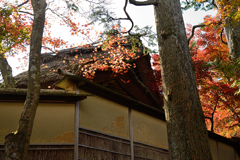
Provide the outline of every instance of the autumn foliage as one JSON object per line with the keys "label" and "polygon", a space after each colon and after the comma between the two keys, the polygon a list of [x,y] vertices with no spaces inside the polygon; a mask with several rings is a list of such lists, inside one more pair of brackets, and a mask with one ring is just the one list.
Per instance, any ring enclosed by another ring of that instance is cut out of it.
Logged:
{"label": "autumn foliage", "polygon": [[[234,72],[234,67],[229,59],[229,53],[228,48],[226,44],[222,43],[221,38],[222,26],[218,25],[218,17],[206,16],[205,21],[206,26],[196,30],[195,33],[194,39],[191,40],[189,45],[193,62],[194,68],[196,73],[196,77],[197,85],[202,106],[204,113],[207,126],[208,130],[212,130],[214,132],[227,137],[240,136],[240,98],[238,94],[236,94],[238,87],[232,85],[234,81],[235,77]],[[160,75],[159,56],[156,54],[152,56],[153,60],[153,66],[155,70],[155,76],[157,76],[159,80]],[[187,25],[186,29],[188,38],[190,36],[192,27],[191,25]],[[161,81],[157,81],[159,87],[161,85]],[[162,91],[161,86],[158,89],[161,94]],[[223,40],[226,41],[226,40],[223,34]],[[155,90],[157,88],[152,88]]]}
{"label": "autumn foliage", "polygon": [[12,51],[12,48],[14,48],[21,51],[26,51],[24,45],[29,43],[31,28],[31,22],[26,21],[27,16],[19,13],[17,7],[7,3],[4,3],[0,9],[0,54],[4,54],[4,53]]}

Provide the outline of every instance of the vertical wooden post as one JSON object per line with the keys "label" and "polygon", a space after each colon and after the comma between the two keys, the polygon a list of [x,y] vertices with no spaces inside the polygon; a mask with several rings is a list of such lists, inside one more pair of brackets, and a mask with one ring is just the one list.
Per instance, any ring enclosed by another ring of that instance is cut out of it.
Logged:
{"label": "vertical wooden post", "polygon": [[130,146],[131,156],[131,160],[134,160],[134,151],[133,138],[132,123],[132,110],[129,106],[128,110],[129,120],[129,127],[130,141]]}
{"label": "vertical wooden post", "polygon": [[[78,160],[78,152],[79,136],[79,102],[78,100],[75,104],[75,124],[74,139],[74,160]],[[78,88],[77,90],[76,88],[76,94],[80,93],[79,92]]]}
{"label": "vertical wooden post", "polygon": [[217,149],[218,155],[218,160],[221,160],[219,148],[218,141],[216,140]]}

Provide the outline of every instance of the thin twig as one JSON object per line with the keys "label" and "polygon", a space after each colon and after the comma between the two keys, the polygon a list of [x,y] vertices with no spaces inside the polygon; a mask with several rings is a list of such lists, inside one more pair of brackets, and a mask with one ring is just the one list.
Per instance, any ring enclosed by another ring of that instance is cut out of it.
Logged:
{"label": "thin twig", "polygon": [[19,11],[17,12],[28,14],[32,16],[35,16],[33,14],[25,11]]}
{"label": "thin twig", "polygon": [[100,5],[104,3],[105,5],[112,4],[110,3],[111,2],[107,3],[104,1],[96,2],[88,0],[84,0],[90,3],[96,4]]}
{"label": "thin twig", "polygon": [[17,6],[18,7],[20,7],[24,5],[30,1],[28,0],[24,2]]}
{"label": "thin twig", "polygon": [[42,47],[47,49],[53,53],[57,53],[54,51],[50,48],[46,46],[42,46]]}
{"label": "thin twig", "polygon": [[132,4],[137,5],[135,6],[140,6],[153,5],[157,5],[157,0],[151,0],[143,1],[129,0],[129,3]]}

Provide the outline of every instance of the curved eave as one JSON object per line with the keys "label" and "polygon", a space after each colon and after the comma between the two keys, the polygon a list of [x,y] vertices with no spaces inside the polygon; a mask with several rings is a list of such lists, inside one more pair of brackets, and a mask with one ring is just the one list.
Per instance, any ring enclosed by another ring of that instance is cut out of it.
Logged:
{"label": "curved eave", "polygon": [[[40,94],[39,102],[42,103],[50,102],[51,103],[55,102],[64,103],[75,103],[76,101],[80,101],[86,99],[89,94],[76,94],[72,92],[61,90],[55,90],[57,91],[51,90],[42,90],[41,89]],[[26,98],[27,90],[28,89],[7,89],[1,88],[0,91],[0,102],[24,102]]]}

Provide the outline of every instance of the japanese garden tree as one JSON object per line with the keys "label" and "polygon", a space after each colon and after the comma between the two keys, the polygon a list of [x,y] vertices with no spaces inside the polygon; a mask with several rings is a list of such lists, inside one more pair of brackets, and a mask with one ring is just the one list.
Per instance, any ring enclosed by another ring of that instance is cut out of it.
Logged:
{"label": "japanese garden tree", "polygon": [[[14,56],[13,48],[19,51],[26,51],[26,47],[24,45],[30,44],[28,79],[28,86],[26,99],[17,130],[9,134],[5,138],[5,152],[7,160],[26,160],[35,116],[38,104],[40,91],[40,68],[41,50],[43,47],[51,50],[51,48],[42,45],[48,44],[59,49],[58,47],[67,43],[60,38],[50,38],[48,28],[46,28],[44,33],[44,26],[51,26],[45,18],[46,12],[50,10],[53,14],[57,15],[64,23],[70,27],[70,34],[75,34],[80,33],[87,36],[87,31],[84,29],[89,25],[85,24],[81,26],[84,28],[79,27],[79,25],[74,22],[67,16],[63,14],[57,14],[53,8],[45,8],[51,6],[52,1],[47,4],[45,0],[33,0],[31,1],[27,0],[18,5],[15,6],[8,2],[3,2],[3,6],[0,11],[0,16],[1,24],[0,31],[1,29],[0,40],[1,43],[0,48],[0,68],[6,88],[14,88],[14,79],[12,76],[12,70],[7,61],[7,56]],[[72,11],[77,11],[77,6],[71,2],[64,1],[67,5],[67,10],[70,10],[69,15],[72,15]],[[43,36],[45,33],[49,37]],[[31,16],[24,16],[29,15]]]}
{"label": "japanese garden tree", "polygon": [[20,119],[18,128],[16,132],[8,134],[5,138],[5,151],[7,160],[20,160],[27,159],[27,154],[29,146],[30,141],[30,137],[32,130],[34,119],[36,112],[38,104],[40,91],[40,56],[42,44],[42,38],[45,19],[45,12],[46,4],[45,0],[32,0],[31,2],[33,9],[34,17],[30,41],[30,50],[28,78],[28,89],[25,103],[24,104],[24,108]]}
{"label": "japanese garden tree", "polygon": [[155,16],[157,32],[162,80],[164,105],[167,128],[169,151],[170,159],[205,159],[207,160],[212,159],[209,143],[208,136],[200,101],[196,85],[196,80],[192,60],[190,55],[186,33],[182,16],[181,8],[179,0],[153,0],[141,1],[129,0],[130,4],[133,4],[137,6],[154,5]]}

